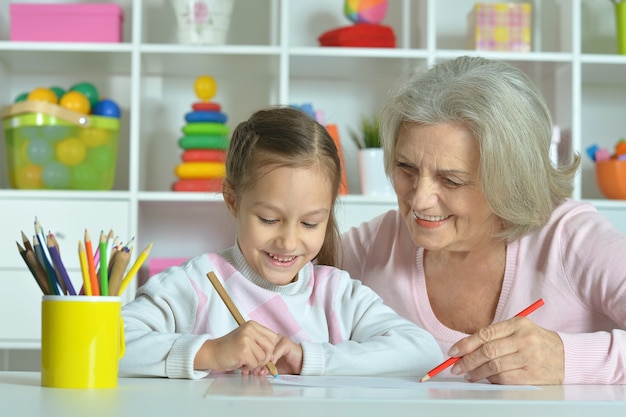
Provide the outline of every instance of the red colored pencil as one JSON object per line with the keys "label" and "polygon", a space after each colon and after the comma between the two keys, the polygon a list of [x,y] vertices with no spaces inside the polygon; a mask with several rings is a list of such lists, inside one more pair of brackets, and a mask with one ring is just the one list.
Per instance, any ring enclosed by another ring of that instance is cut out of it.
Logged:
{"label": "red colored pencil", "polygon": [[100,296],[100,289],[96,271],[93,250],[92,242],[89,234],[87,229],[85,229],[84,239],[84,243],[86,252],[88,267],[89,276],[91,284],[91,291],[93,296]]}
{"label": "red colored pencil", "polygon": [[[458,361],[462,357],[451,357],[437,366],[431,370],[418,381],[423,382],[428,380],[438,374],[442,371],[451,366]],[[517,316],[526,316],[530,314],[543,305],[544,305],[543,299],[539,299],[525,309],[515,315]]]}

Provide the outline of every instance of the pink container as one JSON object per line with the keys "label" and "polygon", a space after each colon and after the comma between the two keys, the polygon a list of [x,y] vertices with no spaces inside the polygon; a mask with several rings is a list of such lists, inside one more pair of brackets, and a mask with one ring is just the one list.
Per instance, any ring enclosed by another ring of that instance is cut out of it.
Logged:
{"label": "pink container", "polygon": [[10,3],[10,41],[41,41],[64,42],[122,42],[122,25],[123,13],[121,7],[117,4],[106,3],[96,4],[20,4]]}

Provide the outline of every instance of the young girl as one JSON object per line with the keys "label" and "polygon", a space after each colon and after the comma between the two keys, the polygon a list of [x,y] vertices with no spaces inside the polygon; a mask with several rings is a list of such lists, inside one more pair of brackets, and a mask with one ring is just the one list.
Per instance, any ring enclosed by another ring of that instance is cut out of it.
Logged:
{"label": "young girl", "polygon": [[[378,375],[421,376],[442,360],[441,350],[431,335],[394,312],[371,290],[334,266],[338,233],[334,210],[341,182],[341,169],[336,146],[324,127],[302,112],[291,108],[274,108],[257,112],[234,130],[227,156],[223,193],[225,202],[237,225],[236,244],[220,253],[204,254],[152,277],[138,291],[136,299],[123,307],[127,351],[120,363],[120,373],[125,376],[154,376],[174,378],[200,378],[210,373],[238,370],[244,374],[268,375],[266,364],[274,362],[279,373],[309,375]],[[247,321],[239,327],[206,275],[213,271]]]}

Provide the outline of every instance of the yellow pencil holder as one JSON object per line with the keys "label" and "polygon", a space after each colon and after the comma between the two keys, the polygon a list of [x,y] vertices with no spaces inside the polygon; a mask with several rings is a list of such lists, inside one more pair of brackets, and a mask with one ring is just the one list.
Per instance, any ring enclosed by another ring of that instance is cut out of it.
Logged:
{"label": "yellow pencil holder", "polygon": [[63,296],[45,295],[42,300],[41,381],[42,386],[60,388],[115,388],[118,383],[118,361],[124,354],[125,347],[123,322],[121,315],[121,298],[110,296]]}

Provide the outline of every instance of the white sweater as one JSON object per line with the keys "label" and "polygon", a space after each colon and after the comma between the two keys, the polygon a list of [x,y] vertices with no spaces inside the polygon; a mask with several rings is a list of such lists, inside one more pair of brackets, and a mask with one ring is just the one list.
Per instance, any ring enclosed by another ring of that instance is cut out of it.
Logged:
{"label": "white sweater", "polygon": [[302,345],[303,359],[302,375],[374,375],[421,376],[444,359],[440,349],[430,334],[397,314],[382,302],[379,296],[343,271],[331,267],[308,264],[300,271],[295,282],[280,287],[270,283],[250,269],[236,245],[219,254],[203,254],[178,267],[170,268],[152,277],[138,291],[136,299],[124,306],[122,312],[125,326],[126,352],[120,363],[120,376],[155,376],[175,378],[201,378],[211,371],[194,370],[193,365],[196,354],[205,341],[223,336],[236,328],[237,324],[206,276],[207,272],[214,271],[246,320],[254,320]]}

